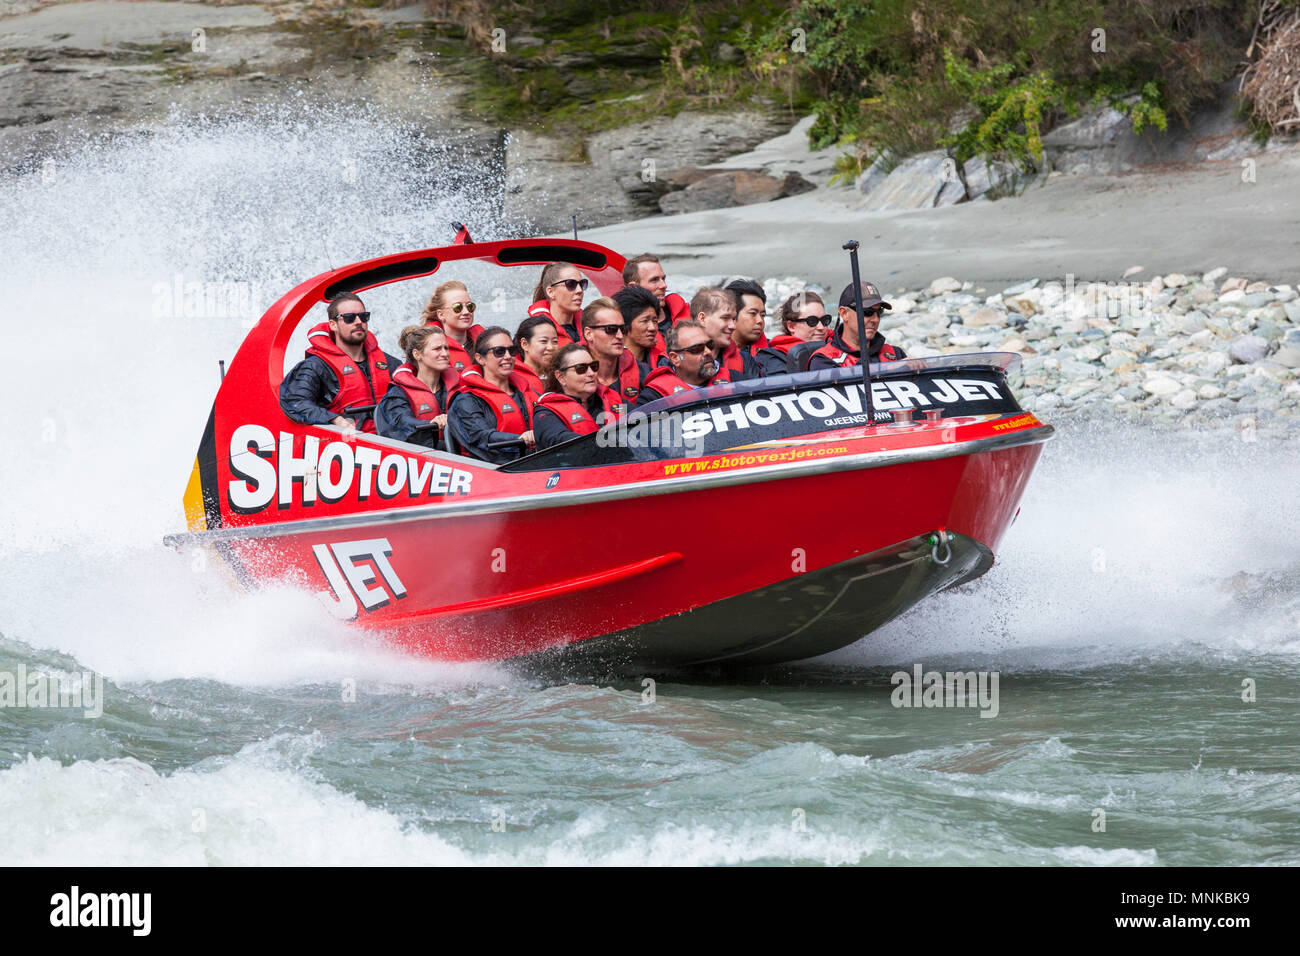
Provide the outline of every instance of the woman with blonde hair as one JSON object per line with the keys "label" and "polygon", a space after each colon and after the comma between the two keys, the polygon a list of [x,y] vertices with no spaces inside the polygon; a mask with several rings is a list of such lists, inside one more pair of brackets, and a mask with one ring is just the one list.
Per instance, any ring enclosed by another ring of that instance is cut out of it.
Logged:
{"label": "woman with blonde hair", "polygon": [[590,283],[572,263],[552,262],[545,266],[533,294],[534,302],[528,311],[528,316],[544,316],[555,326],[560,347],[575,342],[582,341],[577,319],[582,311],[584,294]]}
{"label": "woman with blonde hair", "polygon": [[385,437],[435,448],[446,424],[447,395],[457,387],[458,375],[451,369],[447,335],[439,326],[409,326],[401,333],[399,344],[407,362],[393,372],[390,386],[380,403],[376,420],[378,433]]}
{"label": "woman with blonde hair", "polygon": [[450,351],[451,368],[459,373],[474,366],[471,354],[478,335],[483,327],[473,323],[476,307],[464,283],[457,280],[451,280],[440,284],[435,288],[421,316],[422,323],[443,329],[446,334]]}

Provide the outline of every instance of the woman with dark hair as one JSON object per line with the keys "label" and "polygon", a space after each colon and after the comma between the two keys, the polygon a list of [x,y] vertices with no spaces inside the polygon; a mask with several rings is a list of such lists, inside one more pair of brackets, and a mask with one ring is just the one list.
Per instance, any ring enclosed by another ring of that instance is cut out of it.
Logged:
{"label": "woman with dark hair", "polygon": [[446,333],[438,326],[409,326],[400,335],[399,343],[407,362],[393,372],[390,386],[379,405],[376,421],[378,432],[381,436],[435,448],[446,424],[447,393],[455,390],[459,377],[451,367]]}
{"label": "woman with dark hair", "polygon": [[766,347],[759,350],[754,354],[764,376],[784,374],[791,370],[787,366],[790,349],[806,342],[824,343],[830,334],[832,319],[827,313],[822,299],[817,293],[805,290],[788,297],[778,308],[776,316],[781,325],[782,334],[773,338]]}
{"label": "woman with dark hair", "polygon": [[515,362],[514,372],[526,385],[525,390],[530,401],[535,403],[546,390],[544,382],[551,367],[558,342],[558,336],[552,322],[543,316],[532,316],[522,321],[515,335],[515,344],[522,360]]}
{"label": "woman with dark hair", "polygon": [[[531,428],[531,405],[524,393],[518,375],[512,376],[516,359],[514,346],[509,332],[500,326],[484,329],[475,342],[474,353],[478,366],[463,373],[449,415],[449,427],[466,454],[497,464],[511,461],[525,453],[524,447],[534,445],[534,434]],[[514,438],[520,441],[509,444]]]}
{"label": "woman with dark hair", "polygon": [[458,373],[472,367],[471,353],[477,336],[483,328],[473,323],[476,307],[464,283],[455,279],[437,285],[421,316],[422,323],[443,329],[447,336],[451,359],[451,368]]}
{"label": "woman with dark hair", "polygon": [[658,326],[659,305],[656,297],[648,290],[638,286],[625,286],[612,296],[622,315],[627,331],[625,335],[625,346],[642,368],[643,377],[663,362],[667,362],[665,342]]}
{"label": "woman with dark hair", "polygon": [[579,343],[572,343],[560,349],[547,379],[547,391],[540,399],[535,409],[534,422],[538,449],[546,448],[569,440],[577,436],[594,432],[604,421],[604,403],[598,393],[597,370],[600,364],[585,346]]}
{"label": "woman with dark hair", "polygon": [[534,302],[527,312],[530,317],[545,316],[556,329],[558,340],[561,346],[581,340],[577,316],[582,312],[582,301],[589,282],[573,264],[552,261],[545,266],[533,294]]}

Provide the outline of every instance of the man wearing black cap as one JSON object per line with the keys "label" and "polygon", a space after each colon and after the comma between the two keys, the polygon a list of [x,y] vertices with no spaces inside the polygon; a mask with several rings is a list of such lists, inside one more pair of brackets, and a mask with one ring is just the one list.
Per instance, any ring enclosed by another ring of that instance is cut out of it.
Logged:
{"label": "man wearing black cap", "polygon": [[[855,366],[861,361],[853,284],[849,284],[841,293],[838,312],[839,322],[835,332],[827,344],[813,354],[809,364],[809,370]],[[884,336],[878,331],[882,311],[892,309],[891,305],[883,300],[875,283],[863,281],[861,285],[864,330],[868,341],[868,356],[875,361],[891,361],[906,358],[902,348],[886,344]]]}

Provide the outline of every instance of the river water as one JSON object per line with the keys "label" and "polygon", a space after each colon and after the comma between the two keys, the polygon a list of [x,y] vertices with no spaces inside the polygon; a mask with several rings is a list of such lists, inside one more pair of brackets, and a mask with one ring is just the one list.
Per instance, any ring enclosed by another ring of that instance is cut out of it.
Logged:
{"label": "river water", "polygon": [[[512,863],[1241,864],[1300,862],[1300,542],[1295,503],[1300,445],[1287,435],[1195,432],[1077,418],[1060,421],[993,570],[981,580],[935,598],[858,644],[816,661],[738,675],[547,675],[504,665],[448,665],[408,659],[335,623],[310,595],[277,588],[241,594],[218,569],[160,547],[161,536],[181,527],[180,498],[219,375],[257,313],[295,282],[342,261],[450,241],[452,218],[500,233],[487,197],[443,192],[401,176],[403,140],[354,116],[171,127],[148,139],[86,146],[25,178],[0,181],[12,363],[2,380],[12,448],[0,463],[0,680],[23,673],[103,677],[102,716],[71,707],[0,707],[0,815],[13,835],[0,846],[0,864]],[[996,716],[974,707],[896,707],[894,674],[921,669],[997,674]],[[417,309],[428,288],[368,298],[385,345]],[[527,290],[478,286],[479,299],[513,303]],[[197,281],[217,307],[174,296]]]}

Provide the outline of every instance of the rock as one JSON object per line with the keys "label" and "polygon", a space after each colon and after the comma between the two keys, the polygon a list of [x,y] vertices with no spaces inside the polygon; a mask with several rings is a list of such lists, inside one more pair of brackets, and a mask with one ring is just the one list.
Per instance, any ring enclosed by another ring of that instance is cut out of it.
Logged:
{"label": "rock", "polygon": [[1171,273],[1163,277],[1163,282],[1165,287],[1179,287],[1188,284],[1189,279],[1185,275],[1177,273]]}
{"label": "rock", "polygon": [[1206,283],[1212,283],[1216,281],[1227,273],[1227,268],[1221,266],[1211,270],[1202,276],[1202,281]]}
{"label": "rock", "polygon": [[[1027,293],[1038,285],[1039,279],[1035,278],[1009,287],[1002,291],[1001,296],[1005,298],[1013,298]],[[1041,295],[1041,289],[1039,294]]]}
{"label": "rock", "polygon": [[1181,333],[1190,335],[1206,328],[1205,323],[1206,316],[1198,310],[1194,310],[1188,312],[1179,318],[1176,324],[1178,329]]}
{"label": "rock", "polygon": [[855,182],[855,189],[864,196],[869,194],[888,178],[890,160],[887,154],[881,153],[865,171],[858,176]]}
{"label": "rock", "polygon": [[975,313],[964,320],[963,324],[973,327],[1002,326],[1006,325],[1005,314],[993,308],[983,307],[974,312]]}
{"label": "rock", "polygon": [[970,199],[987,198],[999,198],[1018,193],[1025,182],[1024,175],[1018,167],[1013,164],[1000,161],[987,162],[984,157],[977,156],[963,164],[963,173],[966,183],[967,193]]}
{"label": "rock", "polygon": [[1074,355],[1082,361],[1091,362],[1099,361],[1103,354],[1103,349],[1095,344],[1088,344],[1075,350]]}
{"label": "rock", "polygon": [[939,193],[934,202],[934,207],[940,207],[958,204],[967,198],[966,188],[960,179],[954,177],[944,181]]}
{"label": "rock", "polygon": [[1143,382],[1141,388],[1149,395],[1159,396],[1172,395],[1182,390],[1182,386],[1175,380],[1166,376],[1154,376]]}
{"label": "rock", "polygon": [[1195,406],[1198,400],[1196,392],[1190,389],[1182,389],[1171,398],[1170,402],[1174,407],[1186,410]]}
{"label": "rock", "polygon": [[1125,270],[1122,277],[1126,279],[1131,276],[1141,272],[1145,271],[1143,266],[1134,265]]}
{"label": "rock", "polygon": [[789,172],[779,178],[757,171],[735,170],[715,172],[698,180],[682,190],[664,195],[659,201],[660,209],[668,215],[711,209],[726,208],[764,202],[809,191],[817,188],[797,173]]}
{"label": "rock", "polygon": [[1129,351],[1121,349],[1116,349],[1109,352],[1102,357],[1102,364],[1107,368],[1114,370],[1129,364],[1136,362],[1136,355]]}
{"label": "rock", "polygon": [[1282,336],[1282,346],[1300,347],[1300,328],[1286,330]]}
{"label": "rock", "polygon": [[1228,304],[1240,302],[1245,299],[1245,292],[1241,289],[1235,288],[1220,293],[1217,301],[1221,304]]}
{"label": "rock", "polygon": [[1008,308],[1022,316],[1027,317],[1033,316],[1036,312],[1036,307],[1033,301],[1027,298],[1018,298],[1006,303]]}
{"label": "rock", "polygon": [[1283,308],[1288,319],[1294,323],[1300,323],[1300,301],[1289,301],[1284,304]]}
{"label": "rock", "polygon": [[1269,358],[1271,361],[1292,369],[1300,367],[1300,347],[1288,346],[1283,346]]}
{"label": "rock", "polygon": [[[946,202],[959,201],[965,194],[965,189],[956,173],[955,161],[939,150],[914,155],[904,160],[890,172],[886,179],[872,190],[862,208],[868,211],[885,211],[934,207],[942,193]],[[961,195],[953,198],[958,188]],[[950,186],[955,179],[956,187]]]}
{"label": "rock", "polygon": [[1250,335],[1240,337],[1232,342],[1229,347],[1229,353],[1234,361],[1244,364],[1249,364],[1260,361],[1264,357],[1268,344],[1266,340],[1257,336]]}
{"label": "rock", "polygon": [[1224,280],[1219,287],[1218,291],[1221,297],[1226,292],[1239,290],[1244,291],[1247,285],[1247,280],[1239,277],[1232,277]]}
{"label": "rock", "polygon": [[909,297],[896,296],[889,299],[892,306],[892,311],[897,314],[906,314],[912,312],[916,305],[915,300]]}
{"label": "rock", "polygon": [[960,291],[962,284],[953,277],[948,276],[938,278],[932,281],[929,287],[929,294],[932,296],[938,296],[948,293]]}

